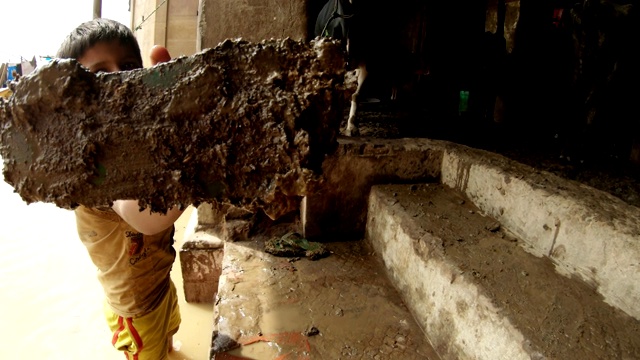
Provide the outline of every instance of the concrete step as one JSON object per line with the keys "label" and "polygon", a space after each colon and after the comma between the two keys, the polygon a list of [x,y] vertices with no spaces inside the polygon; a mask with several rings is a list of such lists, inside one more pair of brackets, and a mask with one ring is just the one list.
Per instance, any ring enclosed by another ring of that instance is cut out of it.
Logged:
{"label": "concrete step", "polygon": [[[536,256],[525,249],[529,244],[517,238],[493,218],[485,216],[464,194],[438,182],[418,185],[382,185],[371,187],[365,239],[383,259],[389,275],[419,324],[425,331],[438,354],[444,359],[640,359],[640,322],[620,309],[607,304],[593,286],[578,277],[562,276],[556,270],[556,265],[547,256]],[[609,253],[608,257],[626,256]]]}
{"label": "concrete step", "polygon": [[225,243],[222,274],[214,308],[214,329],[211,354],[211,359],[336,359],[347,358],[370,359],[439,359],[386,275],[382,261],[373,255],[373,250],[362,241],[324,243],[331,253],[328,257],[316,260],[276,257],[264,251],[264,237],[256,236],[247,241]]}
{"label": "concrete step", "polygon": [[460,191],[485,213],[493,217],[524,241],[529,252],[552,259],[558,271],[569,277],[578,277],[597,289],[607,303],[640,320],[640,209],[608,194],[579,183],[515,162],[497,154],[448,142],[428,139],[396,139],[390,140],[352,137],[340,139],[335,154],[328,156],[323,164],[324,183],[321,190],[304,198],[301,214],[305,233],[307,237],[348,236],[363,237],[366,228],[368,199],[372,185],[396,183],[438,182]]}

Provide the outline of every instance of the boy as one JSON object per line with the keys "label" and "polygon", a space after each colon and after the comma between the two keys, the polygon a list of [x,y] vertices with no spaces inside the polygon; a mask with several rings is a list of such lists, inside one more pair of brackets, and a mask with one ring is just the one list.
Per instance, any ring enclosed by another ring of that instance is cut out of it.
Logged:
{"label": "boy", "polygon": [[[111,207],[91,208],[80,206],[75,210],[78,233],[93,262],[98,268],[98,276],[106,296],[104,309],[108,324],[113,333],[112,343],[116,349],[123,351],[127,359],[152,360],[165,360],[172,349],[172,337],[178,330],[180,319],[176,289],[170,278],[170,272],[176,253],[173,247],[174,223],[183,211],[176,208],[170,209],[166,214],[152,213],[148,210],[140,212],[137,200],[117,200]],[[116,21],[105,19],[96,19],[79,25],[65,40],[58,51],[57,58],[74,58],[91,72],[111,72],[142,68],[142,60],[138,43],[130,29]],[[163,48],[155,46],[150,57],[153,64],[170,60],[169,53]]]}

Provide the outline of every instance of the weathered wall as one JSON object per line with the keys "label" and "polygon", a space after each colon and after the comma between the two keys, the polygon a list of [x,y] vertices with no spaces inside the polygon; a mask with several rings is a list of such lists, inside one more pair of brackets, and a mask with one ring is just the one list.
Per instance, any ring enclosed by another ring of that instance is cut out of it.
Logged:
{"label": "weathered wall", "polygon": [[132,0],[132,22],[131,26],[140,45],[144,66],[150,66],[149,57],[151,49],[154,45],[165,46],[173,57],[193,55],[196,51],[198,15],[198,0],[160,0],[148,1]]}
{"label": "weathered wall", "polygon": [[333,238],[361,238],[366,224],[367,199],[372,185],[378,184],[416,182],[434,182],[438,179],[443,152],[436,147],[432,148],[423,145],[431,143],[427,140],[420,146],[409,140],[395,140],[370,143],[357,138],[353,139],[341,139],[339,149],[323,162],[323,172],[325,180],[322,189],[304,198],[302,208],[304,235],[310,238],[322,237],[322,239]]}
{"label": "weathered wall", "polygon": [[173,57],[182,56],[189,56],[195,53],[196,49],[198,10],[199,0],[168,0],[167,29],[167,37],[166,46],[170,53]]}
{"label": "weathered wall", "polygon": [[259,41],[264,39],[289,37],[295,40],[307,40],[307,23],[306,2],[297,0],[248,0],[244,1],[232,0],[203,0],[201,20],[199,26],[201,41],[200,45],[202,49],[213,47],[225,39],[241,37],[246,40],[253,41]]}
{"label": "weathered wall", "polygon": [[[145,67],[151,66],[149,56],[151,49],[154,45],[161,45],[166,47],[167,43],[167,33],[166,29],[167,19],[167,2],[159,6],[163,0],[144,1],[136,0],[132,0],[131,13],[132,11],[132,22],[131,26],[139,43],[143,61]],[[158,6],[158,11],[153,12]]]}

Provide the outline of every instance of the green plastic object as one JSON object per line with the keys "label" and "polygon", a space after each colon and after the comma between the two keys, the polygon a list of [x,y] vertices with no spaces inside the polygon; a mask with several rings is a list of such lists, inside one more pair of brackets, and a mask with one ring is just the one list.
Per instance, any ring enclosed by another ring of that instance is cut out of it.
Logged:
{"label": "green plastic object", "polygon": [[469,91],[463,90],[461,90],[459,96],[459,113],[460,115],[467,112],[468,110]]}

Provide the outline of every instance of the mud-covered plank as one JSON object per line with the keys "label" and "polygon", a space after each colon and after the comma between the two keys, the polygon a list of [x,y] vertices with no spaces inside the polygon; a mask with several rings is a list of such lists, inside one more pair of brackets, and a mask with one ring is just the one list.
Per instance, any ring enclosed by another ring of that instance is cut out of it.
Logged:
{"label": "mud-covered plank", "polygon": [[163,211],[174,205],[184,206],[210,200],[224,201],[250,208],[261,207],[271,216],[276,217],[290,210],[298,197],[307,194],[318,180],[323,157],[334,149],[344,101],[344,58],[338,43],[322,40],[306,43],[287,39],[251,43],[240,40],[228,40],[216,47],[189,57],[182,57],[152,68],[108,74],[92,74],[73,60],[57,60],[20,80],[9,100],[0,99],[0,154],[4,160],[4,177],[27,202],[50,202],[64,208],[72,208],[80,204],[91,206],[106,205],[117,199],[139,199],[155,211]]}

